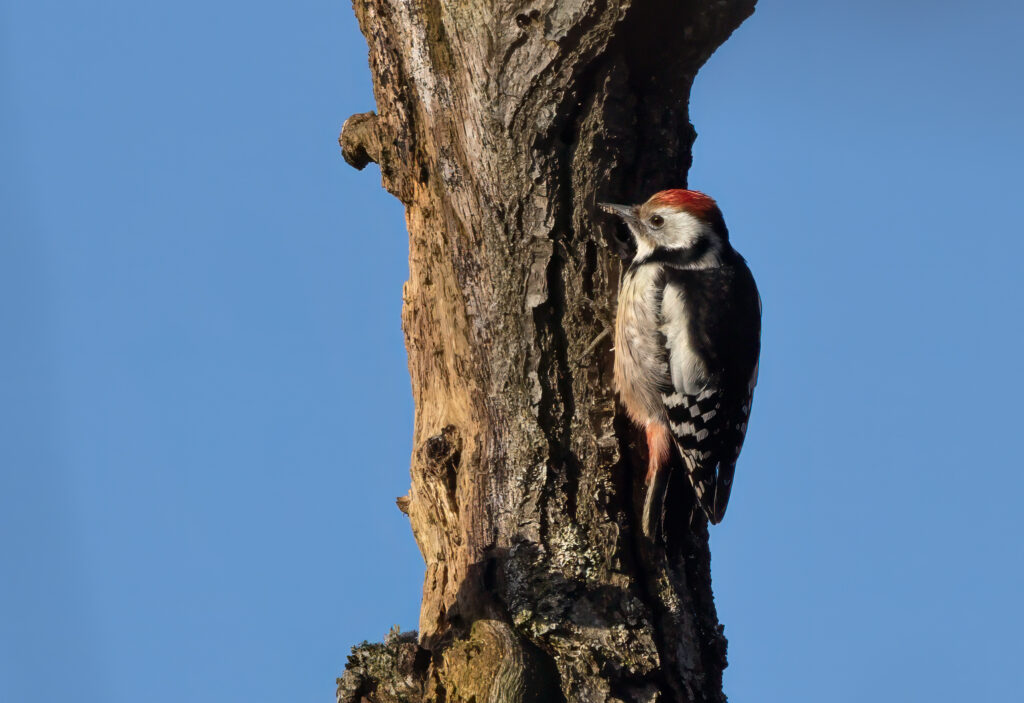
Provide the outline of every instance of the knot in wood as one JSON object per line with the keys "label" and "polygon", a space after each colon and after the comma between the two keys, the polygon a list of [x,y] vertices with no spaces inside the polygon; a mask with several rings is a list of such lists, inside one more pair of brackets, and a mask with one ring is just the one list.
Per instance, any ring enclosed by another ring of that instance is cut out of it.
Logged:
{"label": "knot in wood", "polygon": [[353,115],[344,122],[338,141],[345,161],[358,170],[362,170],[369,162],[380,163],[381,155],[381,142],[379,134],[377,115],[372,111]]}
{"label": "knot in wood", "polygon": [[431,437],[424,442],[421,451],[424,462],[434,469],[440,468],[447,465],[453,468],[457,467],[459,463],[461,447],[461,441],[454,426],[449,424],[438,434]]}

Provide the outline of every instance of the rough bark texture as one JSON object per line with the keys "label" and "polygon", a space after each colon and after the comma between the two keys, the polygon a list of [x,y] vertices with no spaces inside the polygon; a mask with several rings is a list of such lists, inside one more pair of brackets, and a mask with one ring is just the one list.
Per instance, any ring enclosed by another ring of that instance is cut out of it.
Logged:
{"label": "rough bark texture", "polygon": [[661,188],[685,186],[694,132],[686,108],[693,76],[710,55],[753,10],[754,0],[493,0],[489,2],[441,2],[437,0],[355,0],[355,11],[368,42],[378,111],[349,118],[340,139],[346,160],[357,168],[377,162],[386,188],[405,204],[410,241],[410,278],[405,287],[403,320],[416,411],[411,493],[400,500],[427,565],[418,638],[393,632],[384,644],[357,647],[337,691],[340,702],[720,701],[726,644],[713,604],[706,524],[689,518],[693,497],[683,481],[672,482],[664,541],[653,545],[639,538],[638,516],[644,460],[642,439],[617,410],[611,383],[611,335],[621,263],[606,244],[616,244],[616,225],[597,216],[595,201],[638,202]]}

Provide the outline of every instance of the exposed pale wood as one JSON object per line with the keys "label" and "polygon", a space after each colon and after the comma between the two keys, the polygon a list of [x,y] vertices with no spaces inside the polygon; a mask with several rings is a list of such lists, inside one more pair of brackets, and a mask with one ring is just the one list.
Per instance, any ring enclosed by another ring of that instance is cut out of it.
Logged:
{"label": "exposed pale wood", "polygon": [[[596,215],[595,200],[638,202],[660,188],[684,186],[694,135],[686,109],[692,79],[703,62],[753,10],[754,0],[624,2],[612,0],[449,2],[426,0],[356,0],[355,10],[368,43],[378,111],[350,117],[340,138],[344,156],[356,168],[378,162],[385,187],[405,204],[410,241],[410,277],[404,288],[403,322],[416,411],[410,494],[401,502],[427,565],[417,645],[405,641],[364,651],[365,657],[385,657],[372,676],[355,660],[338,693],[341,701],[718,701],[726,648],[712,600],[706,527],[689,524],[691,494],[678,480],[670,489],[665,545],[648,545],[638,539],[638,481],[644,469],[635,430],[617,413],[611,385],[611,323],[621,264],[613,251],[615,224]],[[407,685],[401,698],[388,695],[387,667]]]}

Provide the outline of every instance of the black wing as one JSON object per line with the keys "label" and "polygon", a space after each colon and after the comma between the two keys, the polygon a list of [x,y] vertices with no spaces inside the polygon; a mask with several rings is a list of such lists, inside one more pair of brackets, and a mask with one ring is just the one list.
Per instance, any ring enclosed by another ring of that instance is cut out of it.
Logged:
{"label": "black wing", "polygon": [[699,385],[676,383],[674,391],[663,396],[670,424],[699,503],[712,524],[717,524],[724,517],[731,491],[736,463],[744,440],[756,383],[760,345],[760,300],[751,274],[742,259],[736,254],[736,261],[712,270],[667,270],[667,285],[680,288],[688,328],[689,350],[668,348],[670,365],[684,352],[698,357],[707,373]]}

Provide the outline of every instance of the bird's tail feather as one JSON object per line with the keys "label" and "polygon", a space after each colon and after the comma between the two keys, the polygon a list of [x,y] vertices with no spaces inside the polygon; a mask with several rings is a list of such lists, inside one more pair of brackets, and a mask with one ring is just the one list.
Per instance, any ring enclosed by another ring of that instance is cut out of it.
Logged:
{"label": "bird's tail feather", "polygon": [[735,469],[735,464],[722,464],[718,468],[714,489],[714,494],[712,506],[713,510],[713,515],[709,515],[709,519],[712,524],[718,524],[724,517],[730,497]]}
{"label": "bird's tail feather", "polygon": [[735,464],[724,465],[720,464],[713,464],[709,466],[690,466],[689,477],[699,505],[711,524],[719,524],[724,517],[730,496],[733,478],[735,470]]}
{"label": "bird's tail feather", "polygon": [[643,508],[641,529],[646,538],[655,540],[663,515],[665,497],[667,492],[669,473],[669,466],[663,466],[660,470],[654,473],[646,487],[646,493]]}

